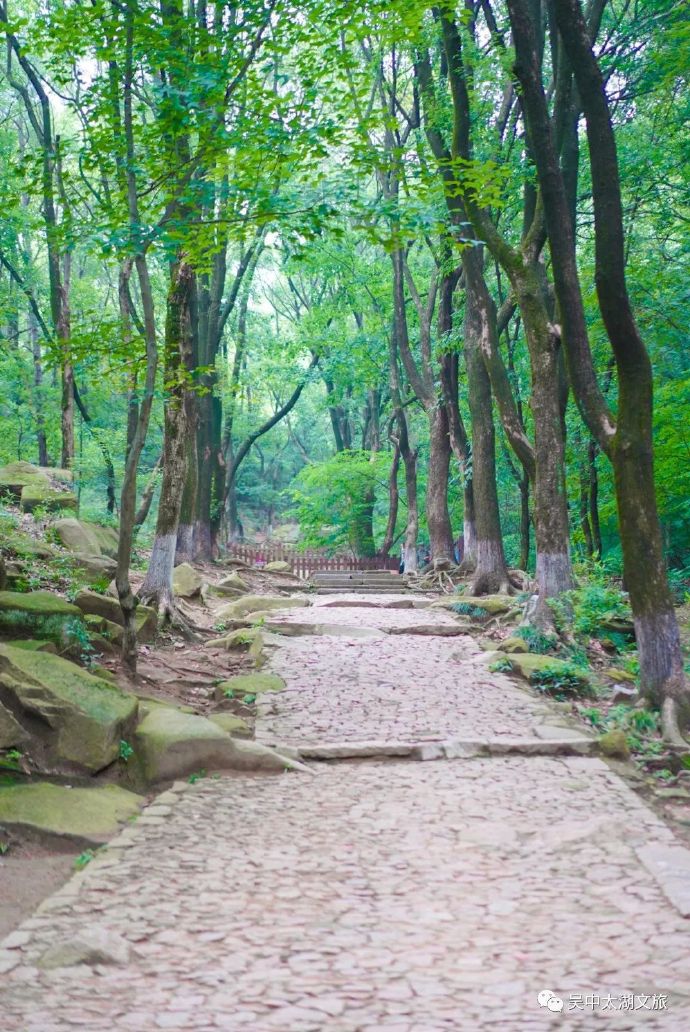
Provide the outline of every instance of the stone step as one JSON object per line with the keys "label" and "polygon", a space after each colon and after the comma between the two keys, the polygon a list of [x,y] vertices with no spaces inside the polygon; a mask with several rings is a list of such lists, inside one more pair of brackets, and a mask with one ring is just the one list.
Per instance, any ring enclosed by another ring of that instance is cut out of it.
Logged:
{"label": "stone step", "polygon": [[322,595],[335,594],[340,594],[348,592],[360,594],[408,594],[408,588],[403,584],[381,587],[359,586],[350,583],[339,586],[316,586],[316,594]]}

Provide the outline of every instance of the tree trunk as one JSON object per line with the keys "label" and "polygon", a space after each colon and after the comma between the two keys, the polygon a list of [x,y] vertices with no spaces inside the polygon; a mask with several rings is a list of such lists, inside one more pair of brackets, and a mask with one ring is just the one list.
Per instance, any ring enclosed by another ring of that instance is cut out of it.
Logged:
{"label": "tree trunk", "polygon": [[446,406],[440,403],[427,413],[429,421],[429,457],[427,477],[426,506],[426,514],[432,560],[445,559],[454,562],[454,549],[452,529],[448,507],[448,485],[450,461],[450,446],[448,416]]}
{"label": "tree trunk", "polygon": [[178,525],[186,475],[189,427],[189,406],[185,404],[193,350],[190,313],[194,283],[194,272],[184,261],[178,259],[172,270],[166,317],[165,355],[166,359],[165,380],[167,398],[164,421],[163,474],[154,544],[146,576],[140,592],[141,600],[157,605],[160,622],[173,618],[174,600],[172,578],[175,561]]}
{"label": "tree trunk", "polygon": [[398,476],[400,464],[400,452],[399,441],[395,440],[394,449],[388,481],[388,489],[389,499],[388,516],[386,528],[379,552],[382,557],[388,557],[395,537],[395,530],[397,522],[399,503]]}
{"label": "tree trunk", "polygon": [[600,561],[603,553],[601,532],[599,515],[598,498],[599,485],[596,461],[598,450],[595,440],[590,440],[588,451],[589,483],[589,520],[593,537],[593,556]]}
{"label": "tree trunk", "polygon": [[529,505],[530,483],[529,477],[523,469],[523,474],[520,480],[519,486],[520,490],[520,553],[519,568],[526,572],[529,568],[530,542],[530,509]]}
{"label": "tree trunk", "polygon": [[587,125],[595,228],[595,277],[599,307],[615,359],[618,376],[618,417],[615,426],[597,380],[586,328],[566,186],[560,168],[534,43],[535,27],[530,10],[522,0],[508,0],[517,50],[516,70],[523,87],[526,120],[532,140],[548,226],[555,281],[573,385],[583,415],[595,439],[612,460],[626,581],[634,618],[639,654],[642,692],[661,705],[664,736],[675,745],[684,746],[676,718],[690,720],[690,694],[685,680],[678,628],[664,560],[662,534],[657,511],[653,465],[652,420],[652,368],[635,320],[627,292],[623,216],[617,153],[605,84],[579,0],[553,0],[553,8],[563,48],[572,67]]}
{"label": "tree trunk", "polygon": [[509,591],[509,582],[503,547],[496,481],[495,444],[491,388],[488,373],[483,359],[481,341],[490,333],[496,334],[495,323],[496,313],[483,281],[481,252],[474,247],[463,254],[466,290],[464,336],[469,402],[472,426],[473,458],[472,475],[474,510],[476,525],[476,565],[471,591],[473,595]]}
{"label": "tree trunk", "polygon": [[43,372],[41,348],[37,322],[34,313],[30,310],[28,316],[33,362],[33,400],[36,429],[36,437],[38,453],[38,465],[45,467],[49,465],[45,424],[43,390]]}

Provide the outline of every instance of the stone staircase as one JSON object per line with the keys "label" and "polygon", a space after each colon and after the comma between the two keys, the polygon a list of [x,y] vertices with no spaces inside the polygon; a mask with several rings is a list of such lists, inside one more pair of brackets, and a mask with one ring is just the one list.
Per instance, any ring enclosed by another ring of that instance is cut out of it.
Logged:
{"label": "stone staircase", "polygon": [[353,571],[342,571],[317,571],[312,574],[310,583],[316,590],[317,594],[339,594],[345,592],[351,592],[361,594],[406,594],[408,590],[406,579],[395,573],[387,570]]}

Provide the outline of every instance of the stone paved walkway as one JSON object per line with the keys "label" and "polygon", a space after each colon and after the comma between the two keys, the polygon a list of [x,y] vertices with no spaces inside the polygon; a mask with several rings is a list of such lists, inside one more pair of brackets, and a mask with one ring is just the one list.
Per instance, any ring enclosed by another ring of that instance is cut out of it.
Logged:
{"label": "stone paved walkway", "polygon": [[[529,699],[506,676],[489,672],[486,666],[477,662],[477,647],[471,637],[439,637],[382,633],[379,638],[335,637],[324,636],[287,638],[272,661],[272,668],[285,679],[288,689],[279,699],[269,700],[256,730],[259,740],[292,744],[331,741],[414,739],[420,741],[457,737],[529,737],[543,707]],[[405,628],[434,625],[457,626],[452,616],[440,609],[413,610],[333,607],[330,595],[308,610],[291,610],[280,617],[295,624],[304,621],[358,628]],[[376,601],[377,596],[366,596],[366,601]]]}
{"label": "stone paved walkway", "polygon": [[[601,761],[595,759],[526,757],[412,763],[396,761],[314,764],[313,773],[214,779],[175,786],[0,948],[0,1028],[5,1032],[206,1030],[216,1032],[415,1032],[554,1029],[687,1030],[690,1026],[690,924],[672,907],[634,850],[649,843],[673,845],[673,835]],[[383,640],[404,656],[405,677],[394,672],[385,683],[400,686],[404,698],[393,719],[384,703],[376,735],[402,732],[407,714],[415,733],[447,732],[414,699],[413,663],[419,697],[439,701],[449,691],[475,730],[502,732],[513,712],[526,728],[534,723],[533,701],[511,685],[477,672],[465,642],[460,660],[442,663],[460,640],[402,637]],[[278,696],[272,725],[298,733],[297,709],[301,697],[304,734],[342,733],[347,708],[343,700],[331,725],[317,704],[319,689],[335,703],[339,684],[349,700],[353,734],[370,734],[377,710],[368,693],[387,663],[380,639],[309,638],[308,662],[300,671],[294,638],[282,645],[273,666],[307,688]],[[41,970],[36,964],[48,948],[96,928],[131,955],[126,963]],[[389,621],[390,612],[339,609],[324,618],[340,623]],[[539,1007],[536,993],[549,988],[565,1000],[561,1014]],[[494,699],[505,691],[495,728],[475,677]],[[356,655],[361,682],[342,678],[354,668],[349,656]],[[396,612],[394,618],[428,622],[417,614]],[[469,730],[448,705],[457,732]],[[598,1006],[584,1009],[587,996],[599,998]]]}

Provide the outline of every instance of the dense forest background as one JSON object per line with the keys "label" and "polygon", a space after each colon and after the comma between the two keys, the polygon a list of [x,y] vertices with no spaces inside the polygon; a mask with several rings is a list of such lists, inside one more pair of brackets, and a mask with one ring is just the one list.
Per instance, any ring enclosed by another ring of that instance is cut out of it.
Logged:
{"label": "dense forest background", "polygon": [[[461,355],[464,293],[456,289],[452,327],[438,325],[437,280],[447,262],[442,189],[421,123],[413,54],[420,37],[436,48],[432,15],[410,4],[327,5],[93,4],[2,4],[6,56],[1,82],[0,377],[3,383],[0,459],[72,465],[83,514],[115,520],[127,449],[128,399],[144,377],[143,310],[136,275],[126,283],[132,309],[123,328],[122,283],[136,232],[144,235],[158,347],[163,350],[170,268],[183,251],[197,278],[196,354],[188,360],[198,410],[191,417],[203,461],[218,466],[206,491],[223,536],[267,534],[298,517],[304,541],[351,547],[352,490],[373,503],[373,538],[355,543],[365,554],[381,548],[388,527],[390,465],[398,453],[389,357],[393,319],[392,250],[403,249],[408,334],[426,389],[438,391],[443,355]],[[623,189],[627,287],[654,366],[656,477],[666,553],[679,581],[690,563],[689,442],[685,417],[690,393],[686,340],[688,244],[687,24],[681,3],[602,2],[597,47],[611,102]],[[475,175],[503,235],[519,241],[534,173],[501,40],[508,28],[501,3],[465,5],[463,19],[471,52]],[[565,413],[568,510],[574,552],[620,566],[620,549],[611,472],[570,400]],[[602,389],[615,407],[616,388],[594,293],[593,219],[588,164],[581,157],[577,190],[577,242],[587,319]],[[497,483],[506,555],[514,567],[526,560],[525,475],[496,418]],[[428,541],[424,500],[429,457],[428,407],[400,364],[400,387],[411,447],[417,454],[422,541]],[[500,349],[527,434],[531,433],[529,362],[519,310],[501,326]],[[139,471],[140,490],[160,472],[168,369],[161,359]],[[462,532],[463,486],[471,470],[471,443],[465,461],[451,463],[448,499],[455,537]],[[511,290],[503,271],[489,254],[485,274],[498,308]],[[470,426],[465,365],[457,371],[460,416]],[[221,475],[250,441],[229,491]],[[123,78],[129,60],[131,80],[129,142]],[[397,548],[406,513],[402,498],[393,537]],[[129,180],[135,180],[138,215],[128,205]],[[142,533],[153,535],[155,503]],[[66,406],[73,442],[63,441]]]}

